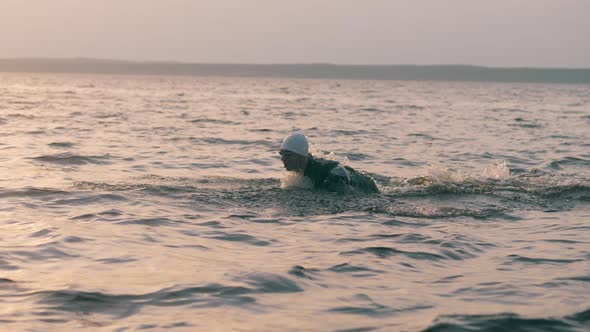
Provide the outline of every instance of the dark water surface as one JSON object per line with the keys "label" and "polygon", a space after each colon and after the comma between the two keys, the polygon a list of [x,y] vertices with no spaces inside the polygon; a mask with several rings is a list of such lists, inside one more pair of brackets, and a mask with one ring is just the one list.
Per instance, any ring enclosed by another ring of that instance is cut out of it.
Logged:
{"label": "dark water surface", "polygon": [[[155,330],[186,331],[590,331],[590,85],[564,85],[369,81],[349,81],[25,74],[0,74],[0,240],[0,323],[3,330],[44,331],[92,330],[111,331]],[[300,181],[283,173],[277,151],[284,136],[295,130],[305,131],[318,153],[374,174],[383,192],[377,195],[320,193],[299,187]]]}

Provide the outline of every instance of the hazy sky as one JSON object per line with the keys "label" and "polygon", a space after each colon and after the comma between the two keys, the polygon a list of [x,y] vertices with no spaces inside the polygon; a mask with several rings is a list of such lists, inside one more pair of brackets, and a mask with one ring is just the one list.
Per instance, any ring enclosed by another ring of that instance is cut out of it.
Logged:
{"label": "hazy sky", "polygon": [[323,62],[343,64],[468,64],[494,66],[590,67],[590,0],[283,0],[0,0],[0,58],[15,57],[87,57],[134,60],[171,60],[191,62],[236,63],[300,63]]}

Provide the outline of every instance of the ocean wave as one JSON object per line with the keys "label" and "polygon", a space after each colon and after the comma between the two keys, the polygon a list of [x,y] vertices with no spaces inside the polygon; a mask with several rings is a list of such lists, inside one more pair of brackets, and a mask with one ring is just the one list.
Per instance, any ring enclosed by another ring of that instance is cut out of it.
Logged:
{"label": "ocean wave", "polygon": [[260,132],[267,133],[275,131],[273,129],[265,128],[261,128],[259,129],[250,129],[247,131],[254,132]]}
{"label": "ocean wave", "polygon": [[370,268],[363,266],[355,265],[347,263],[342,263],[329,268],[328,271],[339,273],[349,273],[355,276],[360,276],[359,273],[362,273],[363,278],[369,274],[376,275],[383,273],[385,271]]}
{"label": "ocean wave", "polygon": [[235,277],[236,285],[225,285],[218,283],[211,283],[200,286],[192,286],[164,288],[155,292],[142,294],[114,294],[97,291],[63,290],[56,290],[42,291],[20,295],[34,297],[40,308],[46,312],[46,316],[60,316],[62,312],[68,312],[90,314],[103,314],[118,318],[126,318],[139,312],[145,307],[170,307],[211,308],[225,306],[237,306],[242,307],[256,303],[255,294],[284,293],[293,293],[303,291],[296,282],[284,276],[268,273],[253,273]]}
{"label": "ocean wave", "polygon": [[270,245],[273,241],[269,241],[261,240],[251,235],[239,233],[230,233],[218,231],[209,234],[205,236],[206,238],[218,240],[234,242],[238,242],[252,245],[257,246],[266,246]]}
{"label": "ocean wave", "polygon": [[127,119],[127,115],[125,113],[119,112],[112,112],[114,113],[106,112],[101,112],[94,114],[94,118],[101,119],[118,118]]}
{"label": "ocean wave", "polygon": [[544,125],[534,120],[533,121],[524,119],[519,117],[520,118],[516,118],[513,120],[517,123],[515,124],[510,124],[510,126],[523,128],[536,129],[544,128]]}
{"label": "ocean wave", "polygon": [[68,142],[51,142],[53,143],[49,143],[48,146],[58,148],[70,148],[76,145],[74,144],[76,143]]}
{"label": "ocean wave", "polygon": [[405,105],[396,105],[395,107],[400,110],[424,110],[425,108],[425,107],[417,105],[411,104],[407,104]]}
{"label": "ocean wave", "polygon": [[380,113],[384,112],[384,110],[377,108],[362,108],[357,111],[361,112],[365,112],[376,113]]}
{"label": "ocean wave", "polygon": [[123,211],[118,210],[114,209],[109,209],[111,210],[106,210],[101,212],[93,213],[87,213],[75,216],[70,218],[72,220],[86,220],[107,221],[111,221],[118,220],[118,219],[122,214],[123,216]]}
{"label": "ocean wave", "polygon": [[56,164],[67,165],[76,165],[99,164],[109,164],[113,158],[113,157],[109,155],[95,156],[86,156],[74,154],[68,152],[68,153],[53,154],[30,158],[36,161]]}
{"label": "ocean wave", "polygon": [[538,258],[528,257],[517,255],[509,255],[510,263],[515,263],[538,264],[546,264],[555,265],[568,264],[580,262],[584,261],[584,259],[568,259],[546,258]]}
{"label": "ocean wave", "polygon": [[525,110],[516,108],[494,108],[489,110],[492,112],[498,112],[503,113],[501,112],[512,113],[529,113]]}
{"label": "ocean wave", "polygon": [[99,204],[117,202],[123,202],[128,201],[128,198],[123,195],[114,194],[110,193],[92,194],[76,193],[75,197],[62,199],[58,199],[51,202],[52,205],[63,206],[83,206],[93,204]]}
{"label": "ocean wave", "polygon": [[268,273],[252,273],[244,276],[235,277],[239,280],[244,280],[244,282],[252,287],[252,291],[256,293],[296,293],[304,291],[298,284],[298,283],[288,278],[278,274]]}
{"label": "ocean wave", "polygon": [[235,121],[216,119],[206,118],[201,118],[197,119],[191,120],[189,121],[194,124],[209,123],[223,125],[237,125],[240,123],[233,122]]}
{"label": "ocean wave", "polygon": [[327,310],[328,312],[341,314],[366,316],[375,318],[382,317],[393,316],[405,312],[417,312],[421,310],[430,309],[434,307],[431,305],[411,305],[394,307],[379,303],[368,295],[362,293],[343,300],[348,303],[346,305],[333,307]]}
{"label": "ocean wave", "polygon": [[586,168],[590,167],[590,160],[577,157],[569,156],[559,159],[550,161],[545,163],[543,167],[552,170],[558,170],[563,169],[564,166],[574,166],[572,167],[578,166]]}
{"label": "ocean wave", "polygon": [[421,260],[436,261],[441,260],[446,258],[441,255],[433,253],[424,252],[416,251],[405,251],[397,249],[390,247],[367,247],[356,250],[344,252],[342,252],[341,255],[346,256],[368,253],[372,254],[380,258],[387,258],[393,256],[403,256],[409,258],[413,260]]}
{"label": "ocean wave", "polygon": [[206,139],[202,139],[202,141],[208,144],[232,145],[260,145],[269,147],[273,147],[277,144],[276,143],[264,140],[256,140],[252,141],[248,140],[229,140],[221,138],[204,138]]}
{"label": "ocean wave", "polygon": [[50,188],[46,188],[24,187],[26,188],[4,189],[0,189],[0,198],[33,198],[54,197],[58,197],[71,195],[73,193],[63,190]]}
{"label": "ocean wave", "polygon": [[17,113],[10,113],[12,114],[7,114],[6,117],[20,119],[25,119],[29,120],[36,119],[35,115]]}
{"label": "ocean wave", "polygon": [[157,226],[170,225],[175,224],[182,223],[182,221],[174,220],[164,217],[152,217],[148,218],[126,219],[117,222],[117,224],[124,225],[142,225],[155,227]]}
{"label": "ocean wave", "polygon": [[[460,239],[438,239],[424,238],[416,234],[411,234],[407,236],[403,235],[397,236],[388,241],[382,237],[379,238],[381,244],[386,243],[392,243],[397,245],[396,247],[390,246],[375,246],[363,247],[353,250],[339,253],[344,256],[348,256],[369,253],[381,258],[386,258],[394,256],[409,258],[413,260],[428,260],[432,261],[449,260],[464,260],[476,257],[494,245],[479,241],[470,242]],[[413,251],[401,250],[398,246],[404,247],[408,245],[416,246],[421,244],[434,250],[434,252]],[[376,241],[370,238],[365,238],[366,241]],[[356,242],[365,242],[363,241],[353,241]]]}
{"label": "ocean wave", "polygon": [[550,317],[544,318],[528,318],[512,313],[506,313],[487,315],[454,315],[440,316],[436,318],[432,325],[422,332],[462,331],[541,331],[564,332],[579,332],[586,331],[590,322],[590,310],[586,310],[572,315],[561,318],[554,318]]}
{"label": "ocean wave", "polygon": [[18,258],[18,259],[30,262],[35,261],[43,262],[64,260],[70,258],[76,258],[80,255],[73,253],[69,253],[63,250],[57,248],[54,242],[51,242],[46,244],[39,248],[34,248],[34,250],[14,250],[9,252],[10,256]]}

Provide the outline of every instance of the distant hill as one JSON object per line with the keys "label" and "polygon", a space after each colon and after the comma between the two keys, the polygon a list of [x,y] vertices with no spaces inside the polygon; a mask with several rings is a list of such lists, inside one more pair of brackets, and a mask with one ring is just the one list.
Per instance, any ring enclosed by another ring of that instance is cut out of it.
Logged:
{"label": "distant hill", "polygon": [[496,68],[462,65],[430,65],[426,66],[410,65],[344,65],[322,64],[214,64],[163,62],[138,62],[79,58],[73,59],[53,59],[28,58],[24,59],[0,59],[0,72],[82,73],[105,74],[162,75],[222,76],[241,77],[271,77],[294,78],[331,79],[394,80],[472,81],[491,82],[569,83],[578,84],[590,84],[590,69],[544,68]]}

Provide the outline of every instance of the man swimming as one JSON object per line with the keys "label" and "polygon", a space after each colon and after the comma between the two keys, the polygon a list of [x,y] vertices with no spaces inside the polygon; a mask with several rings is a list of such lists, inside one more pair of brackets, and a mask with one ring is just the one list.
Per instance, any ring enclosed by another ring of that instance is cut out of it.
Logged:
{"label": "man swimming", "polygon": [[309,145],[306,136],[300,133],[294,133],[289,135],[284,139],[279,154],[286,170],[298,173],[309,178],[312,182],[315,188],[338,192],[344,192],[353,187],[367,193],[378,193],[379,190],[374,180],[367,175],[357,171],[348,166],[341,165],[339,162],[315,157],[309,153]]}

